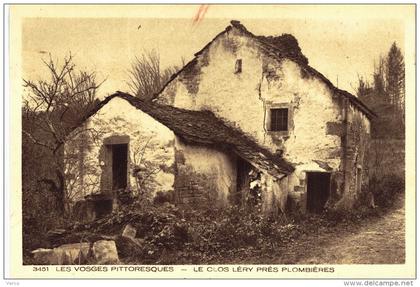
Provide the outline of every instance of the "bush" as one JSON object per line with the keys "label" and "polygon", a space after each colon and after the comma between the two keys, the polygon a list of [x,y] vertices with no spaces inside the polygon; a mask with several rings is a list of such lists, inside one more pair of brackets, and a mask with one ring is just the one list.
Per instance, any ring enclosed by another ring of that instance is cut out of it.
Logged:
{"label": "bush", "polygon": [[390,175],[385,177],[381,179],[374,178],[370,180],[370,191],[374,194],[375,204],[381,207],[390,207],[394,202],[397,195],[405,191],[405,180],[398,176],[394,175]]}
{"label": "bush", "polygon": [[[135,262],[145,264],[157,262],[167,264],[180,262],[179,255],[189,262],[193,261],[202,262],[210,259],[219,254],[235,252],[239,250],[268,250],[275,245],[283,245],[298,237],[301,231],[299,226],[280,220],[264,216],[258,210],[250,211],[243,210],[233,206],[225,209],[211,209],[191,210],[181,209],[170,204],[166,203],[162,205],[152,205],[139,208],[133,205],[120,212],[111,214],[106,217],[87,224],[76,225],[70,228],[70,234],[82,234],[87,231],[96,234],[118,235],[129,222],[137,231],[137,239],[143,243],[139,246],[127,239],[117,237],[117,244],[121,250],[120,257],[124,262]],[[179,254],[173,258],[167,254]],[[71,240],[71,236],[66,239]]]}
{"label": "bush", "polygon": [[49,242],[46,235],[49,230],[63,227],[65,220],[58,208],[58,205],[54,196],[50,191],[41,184],[39,185],[24,188],[22,194],[22,219],[23,251],[27,256],[33,250],[42,247],[49,247]]}
{"label": "bush", "polygon": [[173,201],[173,191],[158,191],[153,199],[153,203],[158,205],[160,204],[164,204],[165,202],[172,203]]}
{"label": "bush", "polygon": [[[189,209],[171,204],[166,201],[166,195],[162,194],[155,204],[141,205],[135,202],[126,206],[122,210],[87,224],[76,224],[68,229],[70,235],[79,234],[91,241],[96,239],[82,234],[86,232],[115,236],[120,258],[124,263],[131,264],[207,264],[229,262],[237,262],[263,254],[268,258],[276,252],[287,250],[295,244],[302,244],[303,238],[309,238],[315,234],[334,231],[341,232],[356,225],[367,217],[379,215],[385,209],[375,208],[370,208],[365,205],[359,205],[350,211],[344,212],[329,210],[321,214],[300,214],[294,217],[289,214],[285,216],[266,216],[261,213],[259,208],[241,208],[234,206],[217,209],[213,208]],[[382,182],[371,181],[370,189],[375,195],[377,203],[383,206],[389,206],[397,194],[404,189],[404,182],[397,177],[389,177]],[[120,236],[122,230],[127,224],[131,224],[137,230],[135,239],[127,239]],[[78,237],[71,239],[71,235],[63,242],[71,241],[78,242]]]}

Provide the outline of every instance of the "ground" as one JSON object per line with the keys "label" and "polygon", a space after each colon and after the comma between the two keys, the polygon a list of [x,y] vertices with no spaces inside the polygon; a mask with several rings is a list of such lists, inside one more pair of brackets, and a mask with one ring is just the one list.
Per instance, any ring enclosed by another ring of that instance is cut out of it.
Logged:
{"label": "ground", "polygon": [[[92,223],[70,227],[62,236],[56,238],[55,247],[67,243],[77,243],[83,238],[94,242],[103,237],[116,239],[117,247],[122,264],[249,264],[403,264],[405,260],[405,228],[404,195],[399,193],[391,206],[373,209],[369,208],[342,214],[337,213],[309,214],[302,217],[290,217],[283,222],[274,222],[260,221],[252,215],[223,213],[221,217],[199,216],[194,217],[195,211],[188,215],[190,222],[180,217],[183,211],[172,205],[151,208],[143,211],[138,209],[122,211]],[[119,235],[121,231],[129,222],[142,237],[134,239],[141,244],[132,244]],[[30,258],[26,257],[25,265],[30,263]]]}
{"label": "ground", "polygon": [[395,209],[379,218],[369,219],[364,222],[355,230],[341,234],[336,234],[336,237],[332,238],[326,240],[325,245],[311,250],[307,256],[298,261],[299,264],[381,264],[400,264],[405,262],[405,221],[404,202],[401,197]]}
{"label": "ground", "polygon": [[378,210],[378,215],[371,216],[361,219],[358,223],[351,220],[342,222],[333,226],[318,226],[314,220],[314,225],[313,229],[300,235],[299,238],[294,239],[284,246],[276,246],[271,250],[255,250],[246,254],[236,253],[229,259],[213,263],[252,264],[404,264],[405,260],[405,227],[404,196],[400,194],[393,206],[386,210]]}

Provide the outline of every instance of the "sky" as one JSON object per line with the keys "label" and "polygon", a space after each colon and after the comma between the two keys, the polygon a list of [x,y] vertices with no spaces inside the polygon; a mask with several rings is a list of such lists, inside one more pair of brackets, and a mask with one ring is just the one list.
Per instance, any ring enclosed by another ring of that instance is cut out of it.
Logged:
{"label": "sky", "polygon": [[160,55],[162,67],[180,65],[183,58],[187,62],[193,58],[194,53],[198,51],[229,25],[231,19],[239,20],[250,31],[256,35],[280,35],[288,32],[296,37],[304,55],[309,59],[309,64],[327,77],[340,88],[355,94],[358,76],[371,78],[375,63],[380,55],[385,55],[394,41],[404,52],[404,21],[393,14],[393,9],[369,6],[340,8],[287,6],[279,7],[246,6],[236,10],[231,7],[210,6],[204,14],[201,10],[201,20],[193,22],[200,7],[196,5],[183,8],[182,13],[168,13],[172,11],[178,11],[182,7],[136,7],[127,13],[101,13],[91,14],[76,13],[80,8],[54,14],[35,13],[36,17],[23,17],[21,35],[22,43],[22,68],[23,78],[33,80],[45,78],[47,70],[41,60],[48,58],[49,52],[55,60],[61,60],[71,52],[77,67],[82,70],[96,71],[98,80],[107,79],[98,92],[99,96],[103,97],[118,90],[129,91],[128,84],[130,64],[143,53],[155,49]]}

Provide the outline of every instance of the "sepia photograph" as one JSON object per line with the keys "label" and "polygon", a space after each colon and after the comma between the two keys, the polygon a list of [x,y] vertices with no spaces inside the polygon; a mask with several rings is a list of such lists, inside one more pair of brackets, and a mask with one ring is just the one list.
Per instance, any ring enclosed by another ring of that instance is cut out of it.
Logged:
{"label": "sepia photograph", "polygon": [[13,187],[13,206],[19,206],[16,261],[39,276],[60,266],[132,271],[146,270],[173,271],[172,266],[181,266],[180,272],[203,266],[208,278],[216,271],[230,278],[230,272],[255,272],[260,276],[319,276],[340,275],[340,266],[361,266],[367,276],[371,267],[386,265],[414,270],[414,225],[407,226],[407,220],[415,221],[414,153],[408,167],[406,161],[407,134],[414,134],[414,105],[407,116],[406,98],[413,103],[415,98],[413,77],[415,56],[414,44],[415,5],[197,5],[184,5],[12,5],[10,17],[19,36],[9,40],[15,42],[10,73],[14,100],[18,105],[15,115],[19,126],[11,131],[19,144],[16,148],[20,167],[16,176],[20,184]]}

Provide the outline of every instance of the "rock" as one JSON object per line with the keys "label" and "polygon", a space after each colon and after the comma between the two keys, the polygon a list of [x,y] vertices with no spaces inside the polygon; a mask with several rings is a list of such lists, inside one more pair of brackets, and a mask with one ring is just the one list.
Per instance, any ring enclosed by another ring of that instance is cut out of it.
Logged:
{"label": "rock", "polygon": [[99,240],[101,241],[96,241],[93,245],[92,252],[93,250],[93,255],[96,264],[115,264],[119,263],[119,259],[115,241],[109,240]]}
{"label": "rock", "polygon": [[144,243],[144,239],[134,238],[130,237],[120,236],[116,241],[117,248],[118,252],[118,255],[122,258],[137,256],[141,256],[142,251],[142,247]]}
{"label": "rock", "polygon": [[53,249],[50,249],[40,248],[35,250],[34,249],[31,253],[33,254],[33,257],[35,264],[45,265],[58,264],[58,259]]}
{"label": "rock", "polygon": [[51,265],[61,265],[82,264],[86,263],[87,259],[89,255],[90,247],[90,243],[75,243],[73,244],[65,244],[60,246],[53,249],[48,249],[40,248],[32,251],[33,257],[36,264]]}
{"label": "rock", "polygon": [[75,264],[77,265],[86,263],[86,259],[88,258],[90,249],[90,243],[86,242],[82,243],[65,244],[60,246],[56,248],[54,248],[54,252],[56,253],[58,259],[58,263],[59,265],[70,264]]}
{"label": "rock", "polygon": [[124,229],[122,233],[123,238],[124,237],[135,238],[137,232],[135,228],[130,224],[127,224]]}

